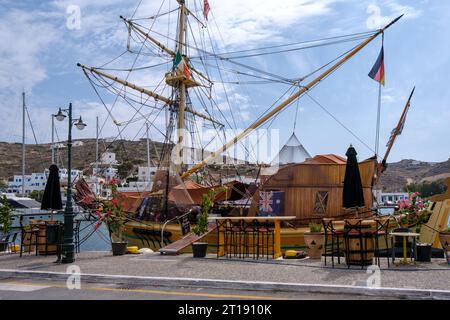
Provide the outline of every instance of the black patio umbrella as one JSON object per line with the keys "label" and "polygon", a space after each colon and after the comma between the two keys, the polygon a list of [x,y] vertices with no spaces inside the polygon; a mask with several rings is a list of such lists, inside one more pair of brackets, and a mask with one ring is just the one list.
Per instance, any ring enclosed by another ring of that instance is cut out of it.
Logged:
{"label": "black patio umbrella", "polygon": [[358,162],[356,157],[357,153],[355,149],[350,145],[346,153],[347,159],[345,174],[343,192],[343,208],[354,208],[363,207],[365,203],[364,198],[361,179],[360,175]]}
{"label": "black patio umbrella", "polygon": [[54,164],[49,167],[49,176],[45,188],[42,200],[41,207],[42,210],[55,210],[62,209],[62,203],[60,186],[59,171],[58,167]]}

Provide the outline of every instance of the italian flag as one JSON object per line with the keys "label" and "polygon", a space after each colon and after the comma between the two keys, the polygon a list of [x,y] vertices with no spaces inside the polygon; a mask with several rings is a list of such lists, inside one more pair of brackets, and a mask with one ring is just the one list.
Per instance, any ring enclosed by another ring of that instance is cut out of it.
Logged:
{"label": "italian flag", "polygon": [[186,62],[180,53],[181,52],[177,52],[174,62],[174,67],[180,72],[185,75],[189,80],[190,77],[190,71],[188,67]]}

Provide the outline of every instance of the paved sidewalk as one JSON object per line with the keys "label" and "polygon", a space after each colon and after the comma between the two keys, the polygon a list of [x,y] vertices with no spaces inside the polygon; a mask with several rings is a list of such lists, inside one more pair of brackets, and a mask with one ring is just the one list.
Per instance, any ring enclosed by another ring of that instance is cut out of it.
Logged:
{"label": "paved sidewalk", "polygon": [[[82,274],[101,275],[110,275],[132,277],[150,277],[159,277],[164,279],[181,278],[193,280],[239,281],[248,283],[257,282],[268,282],[281,284],[299,284],[307,286],[365,286],[367,280],[370,275],[359,267],[352,267],[348,269],[345,264],[337,265],[334,269],[329,265],[325,267],[323,261],[306,259],[298,260],[255,261],[251,259],[237,260],[218,259],[212,254],[203,259],[193,258],[191,254],[187,254],[176,256],[164,256],[157,253],[142,255],[128,255],[115,257],[109,252],[83,252],[78,254],[75,264],[79,266]],[[422,263],[415,265],[386,267],[386,259],[382,259],[383,264],[380,272],[381,280],[381,287],[390,288],[441,290],[450,290],[450,267],[444,259],[433,259],[433,263]],[[53,263],[55,257],[25,255],[21,258],[16,254],[0,255],[0,277],[5,270],[16,271],[34,271],[37,275],[45,271],[60,273],[65,273],[67,265]]]}

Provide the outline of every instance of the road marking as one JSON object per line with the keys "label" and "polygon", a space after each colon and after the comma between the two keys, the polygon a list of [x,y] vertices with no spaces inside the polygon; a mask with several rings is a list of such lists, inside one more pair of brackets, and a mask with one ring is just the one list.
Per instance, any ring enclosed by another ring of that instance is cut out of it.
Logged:
{"label": "road marking", "polygon": [[[139,289],[108,288],[104,287],[90,287],[82,286],[81,290],[96,291],[124,292],[140,293],[149,294],[169,295],[186,296],[190,296],[212,298],[234,299],[269,300],[284,300],[285,298],[274,297],[270,296],[258,296],[230,294],[220,294],[206,293],[190,292],[168,291],[161,290]],[[47,286],[43,286],[43,288],[62,288],[67,289],[67,286],[63,285],[49,284]],[[28,286],[32,286],[39,287],[32,283],[22,282],[15,282],[14,284],[19,285]]]}
{"label": "road marking", "polygon": [[37,285],[33,284],[21,283],[0,283],[0,291],[10,291],[27,292],[31,292],[47,288],[49,288],[49,286]]}

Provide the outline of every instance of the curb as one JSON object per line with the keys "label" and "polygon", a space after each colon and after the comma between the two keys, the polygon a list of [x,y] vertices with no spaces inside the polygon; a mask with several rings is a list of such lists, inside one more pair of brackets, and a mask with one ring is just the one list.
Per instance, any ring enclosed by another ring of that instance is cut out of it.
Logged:
{"label": "curb", "polygon": [[[444,290],[418,289],[379,287],[381,288],[372,287],[339,285],[288,283],[265,282],[205,279],[165,277],[152,277],[121,275],[89,274],[81,273],[81,280],[90,283],[111,283],[125,285],[154,286],[175,287],[186,287],[240,290],[265,291],[296,292],[307,293],[357,295],[361,296],[406,299],[425,299],[450,300],[450,291]],[[71,274],[59,272],[43,271],[35,271],[8,269],[0,269],[0,276],[4,277],[19,278],[66,281]]]}

